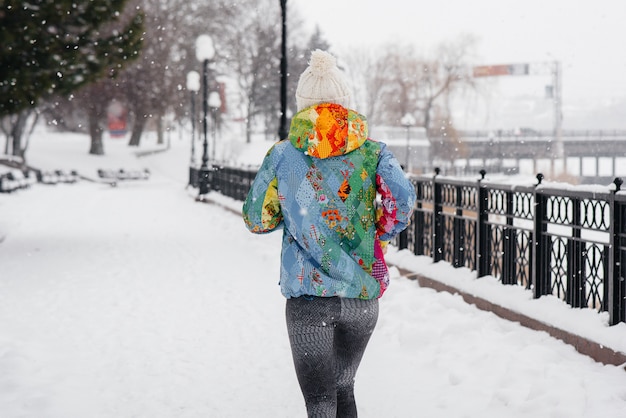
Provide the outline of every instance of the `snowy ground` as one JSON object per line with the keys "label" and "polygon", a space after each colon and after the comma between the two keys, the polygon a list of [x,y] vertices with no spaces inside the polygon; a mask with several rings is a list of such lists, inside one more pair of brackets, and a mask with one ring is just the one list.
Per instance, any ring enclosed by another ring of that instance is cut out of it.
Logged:
{"label": "snowy ground", "polygon": [[[124,183],[116,188],[87,182],[53,186],[36,185],[30,189],[0,197],[0,417],[48,418],[299,417],[306,415],[291,361],[283,315],[284,301],[277,287],[280,235],[255,236],[248,233],[239,217],[214,205],[196,203],[186,185],[189,143],[174,137],[169,152],[137,159],[122,141],[106,141],[107,157],[87,156],[87,137],[39,132],[32,139],[28,162],[41,168],[73,168],[90,175],[98,168],[150,168],[151,180]],[[542,332],[531,331],[465,304],[460,297],[432,291],[396,275],[381,302],[380,320],[357,377],[357,396],[361,417],[624,417],[626,406],[626,372],[620,368],[598,364]]]}

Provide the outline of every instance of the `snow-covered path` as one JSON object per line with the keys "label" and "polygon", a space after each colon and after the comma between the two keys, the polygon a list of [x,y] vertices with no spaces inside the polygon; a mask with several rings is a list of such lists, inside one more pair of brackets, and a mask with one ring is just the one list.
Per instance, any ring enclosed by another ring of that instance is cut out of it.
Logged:
{"label": "snow-covered path", "polygon": [[[10,197],[1,210],[17,216],[0,250],[0,388],[0,411],[13,411],[13,416],[52,417],[105,417],[256,416],[260,410],[256,400],[264,399],[266,413],[291,405],[292,410],[298,406],[297,392],[287,360],[289,353],[281,322],[282,299],[268,278],[277,275],[277,238],[262,241],[246,234],[241,223],[217,207],[195,203],[181,188],[169,187],[155,179],[145,183],[126,184],[116,188],[83,184],[36,189]],[[260,385],[267,385],[266,396],[259,397]]]}
{"label": "snow-covered path", "polygon": [[[75,185],[41,186],[0,198],[0,304],[0,417],[64,418],[281,417],[305,417],[304,407],[293,370],[283,317],[284,301],[277,286],[280,234],[257,236],[248,233],[239,217],[214,205],[196,203],[181,183],[156,168],[150,181],[123,184],[116,188],[83,182]],[[361,417],[624,417],[626,409],[626,374],[623,369],[598,364],[544,333],[531,331],[465,304],[458,296],[437,293],[397,276],[381,302],[380,320],[357,377],[357,398]]]}

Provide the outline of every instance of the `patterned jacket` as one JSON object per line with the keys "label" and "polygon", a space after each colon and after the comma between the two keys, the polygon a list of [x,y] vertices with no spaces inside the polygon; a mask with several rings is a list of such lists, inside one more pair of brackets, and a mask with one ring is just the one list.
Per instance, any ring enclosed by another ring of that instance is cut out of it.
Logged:
{"label": "patterned jacket", "polygon": [[288,298],[306,295],[368,299],[380,297],[387,286],[388,276],[380,242],[389,240],[408,226],[415,199],[415,192],[392,153],[381,143],[367,138],[367,123],[364,116],[336,104],[322,104],[303,109],[292,120],[288,139],[276,143],[267,153],[253,183],[243,207],[243,216],[248,229],[254,233],[266,233],[278,228],[283,228],[280,282],[282,294]]}

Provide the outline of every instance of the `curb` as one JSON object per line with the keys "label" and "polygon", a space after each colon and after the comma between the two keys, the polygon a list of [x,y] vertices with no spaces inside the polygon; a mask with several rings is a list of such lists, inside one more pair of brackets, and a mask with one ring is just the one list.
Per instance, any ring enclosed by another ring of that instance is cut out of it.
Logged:
{"label": "curb", "polygon": [[140,158],[152,155],[157,154],[168,151],[170,149],[168,148],[159,148],[157,149],[140,151],[136,151],[135,154],[137,158]]}
{"label": "curb", "polygon": [[210,198],[211,197],[204,197],[198,196],[194,198],[196,202],[197,202],[214,205],[220,207],[220,208],[232,213],[233,214],[240,216],[242,215],[241,210],[237,210]]}
{"label": "curb", "polygon": [[626,371],[626,353],[617,352],[600,344],[580,336],[544,323],[535,319],[511,310],[460,290],[452,286],[448,285],[414,272],[395,266],[401,274],[411,280],[416,280],[421,287],[425,287],[433,289],[439,292],[446,292],[460,295],[466,303],[471,304],[482,310],[491,312],[500,317],[507,320],[520,323],[523,326],[536,331],[543,331],[556,338],[574,347],[578,352],[591,358],[595,361],[607,365],[612,365],[621,367]]}

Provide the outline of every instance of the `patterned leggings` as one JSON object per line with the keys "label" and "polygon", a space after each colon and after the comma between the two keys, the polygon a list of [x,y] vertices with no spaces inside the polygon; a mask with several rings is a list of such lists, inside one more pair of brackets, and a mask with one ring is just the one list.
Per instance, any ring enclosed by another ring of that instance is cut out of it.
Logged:
{"label": "patterned leggings", "polygon": [[335,297],[326,298],[316,297],[300,297],[287,300],[286,309],[287,326],[296,373],[306,404],[308,417],[357,417],[357,412],[354,395],[354,379],[362,357],[378,318],[378,300],[347,299]]}

